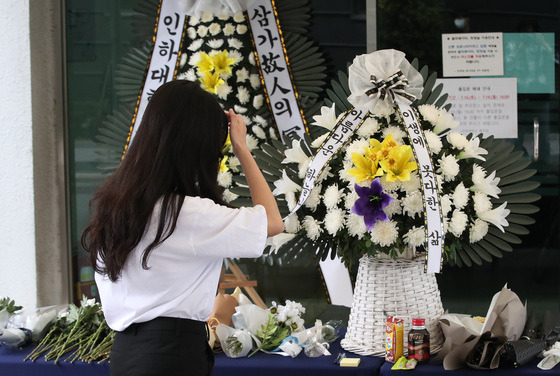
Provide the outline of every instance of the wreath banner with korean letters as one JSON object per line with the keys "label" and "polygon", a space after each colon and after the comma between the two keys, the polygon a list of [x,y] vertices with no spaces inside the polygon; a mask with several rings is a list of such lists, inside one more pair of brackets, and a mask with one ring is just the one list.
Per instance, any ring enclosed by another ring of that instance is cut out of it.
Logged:
{"label": "wreath banner with korean letters", "polygon": [[256,56],[267,100],[277,129],[283,142],[286,144],[297,135],[302,141],[307,130],[303,113],[299,104],[298,94],[294,85],[281,30],[273,0],[255,0],[247,10],[247,16],[251,31]]}
{"label": "wreath banner with korean letters", "polygon": [[183,7],[175,0],[160,0],[151,53],[141,90],[138,97],[129,135],[125,149],[130,145],[140,125],[144,112],[151,97],[157,88],[163,84],[176,78],[180,52],[186,25],[187,17],[183,10]]}
{"label": "wreath banner with korean letters", "polygon": [[336,155],[339,150],[350,138],[362,124],[369,115],[368,110],[363,108],[353,108],[345,113],[337,123],[313,157],[309,165],[302,187],[302,191],[296,205],[288,216],[296,212],[305,202],[309,196],[316,182],[323,170],[327,167],[329,163]]}
{"label": "wreath banner with korean letters", "polygon": [[425,223],[426,245],[427,256],[426,265],[426,271],[432,273],[440,273],[442,261],[443,237],[443,218],[437,182],[435,175],[426,140],[418,119],[412,107],[405,100],[395,99],[398,108],[398,112],[406,130],[419,168],[419,174],[421,182]]}

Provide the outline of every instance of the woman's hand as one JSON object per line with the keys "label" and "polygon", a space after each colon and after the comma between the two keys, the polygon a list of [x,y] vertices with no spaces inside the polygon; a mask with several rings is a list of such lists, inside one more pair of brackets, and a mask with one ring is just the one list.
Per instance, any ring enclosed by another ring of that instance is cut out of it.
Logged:
{"label": "woman's hand", "polygon": [[237,114],[231,109],[226,113],[230,122],[229,127],[230,138],[234,154],[239,158],[239,154],[247,149],[246,140],[246,136],[247,130],[245,122],[241,115]]}

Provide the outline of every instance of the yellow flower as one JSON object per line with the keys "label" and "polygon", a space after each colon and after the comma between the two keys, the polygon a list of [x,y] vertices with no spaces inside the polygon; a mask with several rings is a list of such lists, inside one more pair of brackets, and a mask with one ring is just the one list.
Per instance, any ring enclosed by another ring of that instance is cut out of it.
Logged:
{"label": "yellow flower", "polygon": [[388,134],[381,144],[377,139],[370,139],[370,145],[372,152],[376,157],[380,161],[387,158],[391,150],[400,146],[398,144],[393,138],[392,134]]}
{"label": "yellow flower", "polygon": [[210,72],[215,68],[214,65],[214,59],[204,52],[202,52],[200,56],[201,60],[195,64],[198,67],[199,73],[203,73]]}
{"label": "yellow flower", "polygon": [[230,146],[231,145],[231,141],[229,133],[226,140],[226,141],[224,145],[224,147]]}
{"label": "yellow flower", "polygon": [[204,89],[215,94],[217,93],[217,87],[220,85],[224,84],[225,82],[224,80],[220,78],[219,74],[215,72],[214,73],[206,72],[205,72],[203,76],[198,79],[201,81],[203,89]]}
{"label": "yellow flower", "polygon": [[387,175],[386,176],[387,181],[392,182],[397,180],[406,181],[410,180],[410,172],[417,169],[417,163],[414,161],[410,161],[413,153],[411,147],[407,145],[402,146],[391,149],[387,158],[379,162],[380,166]]}
{"label": "yellow flower", "polygon": [[366,147],[366,157],[358,153],[352,153],[352,159],[356,168],[353,168],[348,171],[349,175],[356,177],[358,182],[365,180],[369,180],[373,179],[377,176],[381,176],[384,172],[380,169],[378,169],[378,160],[372,157],[369,153]]}
{"label": "yellow flower", "polygon": [[227,172],[229,169],[227,165],[228,156],[223,156],[223,158],[221,159],[219,171],[222,172]]}
{"label": "yellow flower", "polygon": [[215,72],[219,74],[223,73],[230,74],[233,72],[231,66],[237,61],[233,58],[229,58],[227,49],[222,51],[222,52],[214,54],[212,57],[213,66],[215,70]]}

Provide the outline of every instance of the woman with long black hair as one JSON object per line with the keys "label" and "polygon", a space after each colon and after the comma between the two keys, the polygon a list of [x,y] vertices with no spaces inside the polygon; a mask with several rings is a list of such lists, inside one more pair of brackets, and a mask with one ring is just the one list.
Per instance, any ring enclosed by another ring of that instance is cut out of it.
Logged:
{"label": "woman with long black hair", "polygon": [[[214,97],[194,82],[178,80],[163,84],[152,96],[135,137],[119,167],[94,195],[90,203],[92,218],[82,237],[82,244],[90,254],[103,309],[108,325],[117,332],[110,358],[111,375],[209,375],[212,369],[213,357],[207,341],[208,329],[205,323],[212,309],[219,279],[223,258],[257,257],[262,254],[267,236],[273,236],[283,231],[283,222],[274,198],[246,144],[246,126],[241,116],[231,111],[225,113]],[[228,135],[228,127],[233,150],[246,176],[254,207],[233,208],[223,202],[217,179],[224,144]]]}

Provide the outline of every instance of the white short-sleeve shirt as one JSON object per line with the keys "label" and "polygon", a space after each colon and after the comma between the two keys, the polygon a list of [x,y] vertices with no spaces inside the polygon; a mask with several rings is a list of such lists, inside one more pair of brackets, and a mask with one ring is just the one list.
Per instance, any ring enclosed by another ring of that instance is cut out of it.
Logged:
{"label": "white short-sleeve shirt", "polygon": [[147,270],[142,268],[142,253],[153,240],[157,229],[160,206],[156,205],[153,218],[145,235],[138,245],[129,255],[122,272],[122,276],[115,282],[111,282],[107,276],[96,274],[95,278],[99,291],[104,314],[109,326],[116,331],[122,331],[132,323],[145,322],[160,316],[186,318],[201,321],[206,321],[213,307],[218,282],[224,258],[259,257],[263,252],[267,235],[267,220],[265,208],[260,205],[250,208],[233,209],[215,203],[209,199],[197,197],[186,197],[179,215],[176,228],[172,235],[150,253]]}

